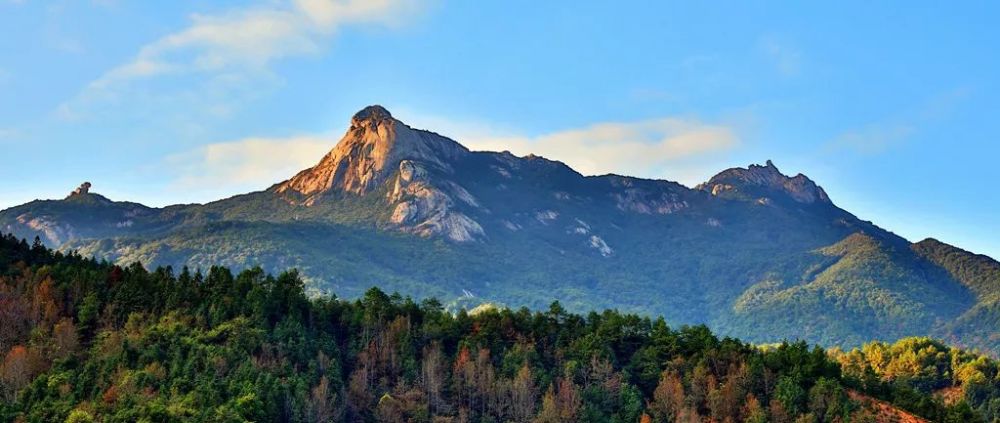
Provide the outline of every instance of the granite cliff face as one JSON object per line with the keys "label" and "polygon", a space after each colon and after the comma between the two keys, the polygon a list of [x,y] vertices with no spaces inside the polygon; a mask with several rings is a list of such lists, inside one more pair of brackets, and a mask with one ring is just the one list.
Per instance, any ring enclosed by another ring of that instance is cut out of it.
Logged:
{"label": "granite cliff face", "polygon": [[156,208],[106,199],[85,183],[63,200],[41,200],[0,211],[0,231],[115,262],[198,267],[220,264],[238,268],[260,265],[274,273],[296,266],[308,280],[310,291],[355,298],[373,284],[419,298],[435,296],[456,307],[489,302],[545,308],[554,299],[575,310],[610,308],[664,316],[671,324],[706,323],[719,332],[762,343],[793,337],[831,345],[854,345],[862,340],[932,334],[955,342],[1000,352],[1000,263],[934,241],[914,244],[836,207],[821,187],[804,175],[783,175],[773,163],[728,169],[693,189],[674,182],[614,175],[584,176],[561,162],[537,156],[469,150],[449,138],[405,125],[380,106],[370,106],[355,114],[345,135],[317,164],[268,189],[209,203]]}
{"label": "granite cliff face", "polygon": [[301,203],[308,205],[314,203],[324,194],[336,190],[361,195],[376,189],[394,173],[402,160],[410,160],[446,173],[451,172],[451,163],[469,153],[467,149],[454,141],[430,132],[415,130],[397,120],[383,106],[368,106],[353,116],[350,127],[338,144],[315,166],[305,170],[274,188],[277,193],[295,193],[302,198]]}
{"label": "granite cliff face", "polygon": [[291,203],[312,206],[337,192],[363,196],[378,190],[391,181],[391,189],[385,198],[392,211],[389,226],[400,231],[427,237],[441,236],[452,241],[467,242],[483,236],[483,229],[477,222],[455,209],[456,202],[461,201],[472,207],[477,206],[474,199],[460,186],[445,179],[454,173],[453,164],[470,153],[465,147],[450,139],[425,131],[416,130],[393,118],[390,112],[380,106],[374,105],[361,110],[352,117],[350,127],[338,144],[315,166],[304,171],[271,189]]}
{"label": "granite cliff face", "polygon": [[462,242],[472,241],[484,235],[483,229],[479,223],[454,208],[457,202],[463,202],[467,207],[478,208],[478,203],[464,188],[453,182],[445,180],[435,186],[430,172],[421,161],[414,160],[402,160],[391,191],[386,197],[393,210],[390,220],[396,229],[426,237],[442,236],[451,241]]}

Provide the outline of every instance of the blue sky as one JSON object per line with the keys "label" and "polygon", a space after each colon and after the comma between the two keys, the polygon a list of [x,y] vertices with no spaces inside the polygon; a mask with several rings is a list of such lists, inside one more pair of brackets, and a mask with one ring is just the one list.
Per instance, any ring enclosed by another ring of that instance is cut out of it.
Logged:
{"label": "blue sky", "polygon": [[268,186],[317,161],[338,140],[351,114],[367,104],[382,103],[405,122],[448,135],[473,148],[533,152],[564,161],[588,174],[611,172],[676,180],[691,186],[726,168],[773,160],[786,174],[805,173],[822,185],[838,205],[914,241],[928,236],[1000,258],[1000,199],[991,183],[999,179],[1000,91],[1000,32],[994,23],[1000,7],[990,3],[846,2],[824,5],[813,2],[733,2],[589,1],[304,0],[131,2],[123,0],[64,1],[0,0],[0,152],[0,208],[39,198],[60,198],[85,179],[108,197],[159,206],[182,202],[202,202]]}

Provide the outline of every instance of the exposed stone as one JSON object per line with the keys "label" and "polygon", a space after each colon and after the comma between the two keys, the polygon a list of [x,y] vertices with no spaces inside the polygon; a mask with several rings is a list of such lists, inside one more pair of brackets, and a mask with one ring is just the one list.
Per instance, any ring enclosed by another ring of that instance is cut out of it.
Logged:
{"label": "exposed stone", "polygon": [[502,224],[508,229],[515,232],[521,230],[522,228],[521,226],[508,220],[502,220]]}
{"label": "exposed stone", "polygon": [[388,111],[379,106],[370,106],[356,113],[351,121],[351,126],[335,148],[328,153],[316,166],[301,172],[289,180],[277,185],[273,190],[279,194],[295,192],[308,198],[301,203],[314,204],[308,199],[334,189],[359,194],[370,192],[390,177],[402,160],[417,160],[446,172],[452,171],[451,164],[454,160],[469,153],[468,149],[452,140],[430,132],[415,130],[392,117]]}
{"label": "exposed stone", "polygon": [[83,195],[88,194],[90,189],[93,185],[89,182],[83,182],[80,186],[70,193],[71,196],[76,195]]}
{"label": "exposed stone", "polygon": [[440,235],[457,242],[467,242],[484,235],[482,227],[474,220],[454,209],[453,195],[472,207],[478,207],[478,202],[463,188],[451,182],[444,184],[451,194],[431,184],[428,171],[419,163],[412,160],[404,160],[399,163],[399,172],[392,189],[388,195],[387,201],[395,206],[389,220],[399,230],[427,237]]}
{"label": "exposed stone", "polygon": [[716,184],[712,186],[711,193],[713,196],[717,196],[727,191],[733,190],[735,188],[731,185],[725,184]]}
{"label": "exposed stone", "polygon": [[498,173],[498,174],[507,179],[511,179],[512,178],[512,174],[511,173],[506,167],[494,165],[491,165],[491,168]]}
{"label": "exposed stone", "polygon": [[770,191],[784,192],[795,201],[802,203],[830,203],[830,200],[824,190],[807,177],[801,174],[791,177],[782,174],[769,159],[764,166],[756,165],[751,165],[747,168],[734,168],[723,171],[706,182],[695,188],[710,192],[714,196],[720,196],[743,192],[750,196],[754,189],[764,189]]}
{"label": "exposed stone", "polygon": [[589,239],[590,245],[592,248],[597,249],[600,254],[605,257],[611,256],[613,254],[613,250],[603,239],[596,235],[592,235]]}
{"label": "exposed stone", "polygon": [[535,216],[536,220],[543,224],[547,224],[552,221],[558,218],[559,215],[558,212],[551,210],[542,211],[536,212]]}
{"label": "exposed stone", "polygon": [[34,217],[28,214],[22,214],[15,219],[19,224],[38,232],[52,245],[59,245],[72,239],[77,238],[76,230],[69,224],[60,224],[45,216]]}
{"label": "exposed stone", "polygon": [[615,190],[610,194],[619,210],[645,214],[670,214],[684,209],[689,206],[686,200],[679,194],[679,190],[687,191],[687,189],[679,185],[664,181],[652,181],[614,175],[609,178],[610,184]]}

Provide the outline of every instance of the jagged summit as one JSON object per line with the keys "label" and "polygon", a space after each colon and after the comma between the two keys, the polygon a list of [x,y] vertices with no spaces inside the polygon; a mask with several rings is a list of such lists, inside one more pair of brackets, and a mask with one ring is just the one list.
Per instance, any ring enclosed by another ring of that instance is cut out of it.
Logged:
{"label": "jagged summit", "polygon": [[89,182],[83,182],[80,186],[70,193],[69,196],[79,195],[83,195],[88,194],[90,189],[93,185]]}
{"label": "jagged summit", "polygon": [[360,110],[352,117],[350,128],[334,148],[315,166],[299,173],[289,180],[279,184],[274,190],[279,193],[297,193],[305,197],[304,203],[309,204],[315,201],[318,195],[334,189],[357,194],[364,194],[376,188],[397,170],[402,160],[411,160],[447,173],[452,170],[451,163],[469,152],[465,147],[452,140],[430,132],[414,129],[392,117],[391,113],[381,106],[373,105]]}
{"label": "jagged summit", "polygon": [[370,105],[355,113],[352,118],[352,126],[359,124],[366,121],[384,121],[393,119],[393,117],[389,111],[380,105]]}
{"label": "jagged summit", "polygon": [[830,203],[830,199],[822,188],[806,176],[800,173],[793,177],[781,173],[771,160],[767,160],[765,165],[752,164],[745,168],[731,168],[717,174],[707,182],[699,185],[694,188],[710,192],[712,195],[733,198],[757,199],[762,202],[769,202],[768,195],[777,192],[786,194],[795,201],[802,203]]}
{"label": "jagged summit", "polygon": [[65,197],[64,200],[76,203],[108,204],[112,204],[111,200],[95,192],[91,192],[92,184],[89,182],[84,182]]}

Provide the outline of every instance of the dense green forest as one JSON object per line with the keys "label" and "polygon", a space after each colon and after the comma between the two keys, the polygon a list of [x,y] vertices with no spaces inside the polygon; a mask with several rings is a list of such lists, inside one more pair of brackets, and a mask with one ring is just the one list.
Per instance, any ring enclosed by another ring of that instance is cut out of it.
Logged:
{"label": "dense green forest", "polygon": [[294,271],[274,277],[257,268],[236,274],[220,266],[204,272],[161,268],[150,271],[138,264],[123,267],[45,248],[8,235],[0,238],[0,421],[59,422],[261,421],[296,422],[345,421],[482,422],[680,422],[712,421],[788,422],[887,421],[911,414],[935,421],[955,422],[998,421],[1000,417],[1000,384],[997,360],[924,338],[907,338],[893,344],[871,343],[852,351],[826,350],[797,341],[761,347],[714,335],[704,326],[671,327],[663,320],[610,311],[580,315],[568,313],[556,302],[545,312],[491,308],[449,314],[436,299],[417,301],[372,288],[357,300],[306,297],[301,280]]}

